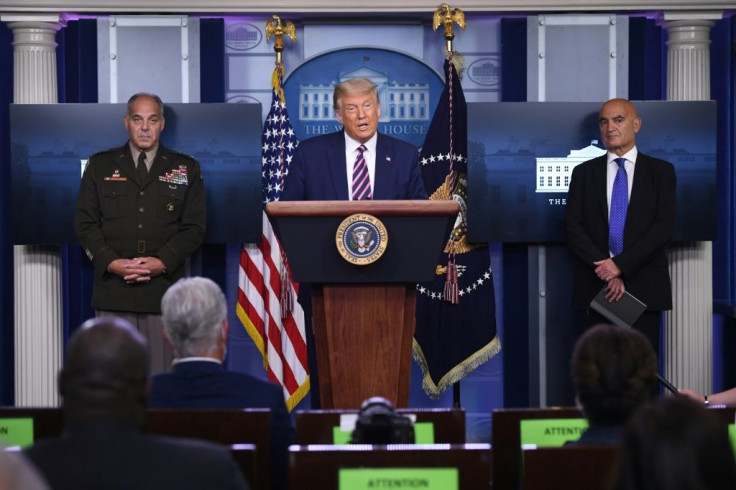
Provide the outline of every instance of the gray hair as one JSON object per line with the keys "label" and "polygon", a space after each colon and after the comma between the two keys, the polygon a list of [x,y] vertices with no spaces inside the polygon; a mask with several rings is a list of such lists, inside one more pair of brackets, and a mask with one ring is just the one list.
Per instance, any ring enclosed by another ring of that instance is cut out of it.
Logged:
{"label": "gray hair", "polygon": [[126,115],[130,116],[131,114],[133,104],[137,99],[145,97],[150,98],[155,101],[158,106],[158,113],[159,117],[164,118],[164,105],[162,99],[157,95],[150,93],[140,92],[133,95],[128,99],[127,106],[127,110]]}
{"label": "gray hair", "polygon": [[376,102],[378,102],[377,85],[369,79],[363,78],[354,78],[343,81],[335,86],[333,94],[333,107],[335,111],[339,111],[341,103],[343,97],[354,95],[362,95],[372,93]]}
{"label": "gray hair", "polygon": [[220,287],[212,280],[202,277],[192,277],[181,279],[168,289],[161,300],[162,318],[166,332],[172,344],[174,353],[177,358],[207,356],[215,353],[218,345],[218,340],[222,334],[223,322],[227,318],[226,299]]}

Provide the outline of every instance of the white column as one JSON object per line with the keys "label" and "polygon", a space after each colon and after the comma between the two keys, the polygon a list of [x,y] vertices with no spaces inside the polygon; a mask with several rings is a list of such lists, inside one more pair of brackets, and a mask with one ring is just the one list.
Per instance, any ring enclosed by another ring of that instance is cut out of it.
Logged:
{"label": "white column", "polygon": [[[673,310],[665,314],[665,376],[677,386],[691,388],[704,393],[712,392],[712,328],[713,324],[712,271],[712,242],[693,242],[678,244],[670,249],[669,258],[673,292]],[[721,16],[721,12],[665,12],[662,19],[668,33],[667,76],[667,100],[710,100],[710,29]]]}
{"label": "white column", "polygon": [[[55,246],[44,247],[16,245],[14,249],[14,281],[15,299],[14,303],[15,367],[15,406],[55,406],[59,404],[56,376],[61,364],[63,314],[60,249]],[[9,14],[0,16],[0,21],[7,23],[14,35],[14,100],[15,104],[28,103],[54,103],[58,102],[55,34],[66,23],[60,15],[44,14]]]}

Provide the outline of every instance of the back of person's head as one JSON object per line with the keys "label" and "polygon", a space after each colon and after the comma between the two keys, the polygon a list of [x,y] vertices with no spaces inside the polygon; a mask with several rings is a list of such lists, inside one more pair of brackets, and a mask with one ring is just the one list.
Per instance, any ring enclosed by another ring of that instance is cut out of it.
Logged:
{"label": "back of person's head", "polygon": [[736,460],[728,437],[727,424],[700,404],[681,396],[661,398],[644,407],[633,415],[628,425],[621,452],[618,476],[613,487],[618,490],[732,490],[736,488]]}
{"label": "back of person's head", "polygon": [[60,391],[64,398],[65,411],[69,419],[86,419],[92,417],[114,418],[132,421],[140,425],[143,421],[143,413],[145,408],[149,367],[149,353],[145,338],[127,321],[117,317],[103,317],[87,320],[72,336],[68,345],[65,362],[59,376]]}
{"label": "back of person's head", "polygon": [[227,309],[225,296],[219,286],[211,280],[203,277],[192,277],[179,280],[167,290],[161,301],[162,319],[176,358],[209,356],[224,357],[224,350],[225,321],[227,317]]}
{"label": "back of person's head", "polygon": [[656,387],[657,362],[655,352],[646,337],[636,330],[605,324],[600,324],[586,331],[577,342],[572,356],[571,371],[577,398],[591,426],[613,426],[623,424],[638,407],[650,399]]}
{"label": "back of person's head", "polygon": [[355,96],[373,93],[376,102],[378,102],[377,91],[377,85],[371,80],[364,78],[353,78],[344,81],[336,85],[333,94],[333,107],[335,111],[339,111],[342,98],[346,96]]}

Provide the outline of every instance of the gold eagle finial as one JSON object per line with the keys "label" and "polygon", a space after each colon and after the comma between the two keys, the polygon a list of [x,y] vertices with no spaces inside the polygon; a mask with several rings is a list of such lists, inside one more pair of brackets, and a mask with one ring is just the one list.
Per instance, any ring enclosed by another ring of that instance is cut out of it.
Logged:
{"label": "gold eagle finial", "polygon": [[458,8],[453,9],[446,3],[442,3],[438,9],[433,13],[433,28],[435,32],[440,25],[444,25],[444,36],[448,43],[448,50],[451,51],[451,42],[454,37],[453,28],[453,23],[457,23],[464,31],[465,27],[465,17],[463,11]]}
{"label": "gold eagle finial", "polygon": [[284,33],[296,43],[296,31],[295,26],[292,21],[287,20],[282,24],[281,18],[278,15],[274,14],[271,19],[267,21],[265,31],[266,42],[268,43],[272,34],[275,40],[274,45],[274,50],[277,54],[277,63],[281,63],[281,53],[284,49],[283,37]]}

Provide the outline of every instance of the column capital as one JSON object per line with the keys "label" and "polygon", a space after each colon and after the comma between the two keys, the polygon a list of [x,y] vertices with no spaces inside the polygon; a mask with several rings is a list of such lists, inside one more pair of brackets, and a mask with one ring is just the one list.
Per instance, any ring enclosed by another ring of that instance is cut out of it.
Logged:
{"label": "column capital", "polygon": [[26,28],[53,28],[56,32],[67,25],[67,16],[63,13],[5,13],[0,15],[0,22],[4,22],[12,29],[17,27]]}
{"label": "column capital", "polygon": [[663,11],[658,15],[657,22],[665,27],[672,26],[695,25],[702,25],[711,26],[717,21],[723,19],[723,11]]}

